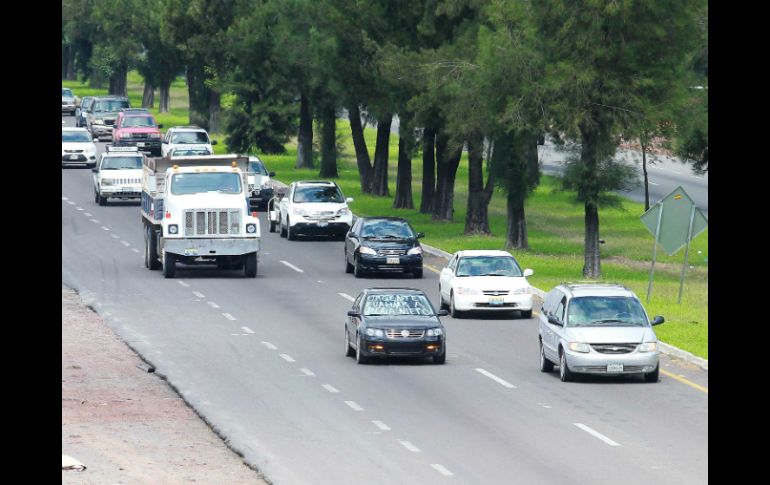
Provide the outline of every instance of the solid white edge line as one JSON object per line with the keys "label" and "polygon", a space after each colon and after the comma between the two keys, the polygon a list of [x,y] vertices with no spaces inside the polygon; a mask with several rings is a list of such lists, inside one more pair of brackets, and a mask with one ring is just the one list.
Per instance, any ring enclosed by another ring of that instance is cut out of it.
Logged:
{"label": "solid white edge line", "polygon": [[248,327],[244,326],[240,327],[247,333],[250,334],[254,334],[255,332]]}
{"label": "solid white edge line", "polygon": [[516,388],[516,386],[493,374],[481,368],[475,368],[476,371],[497,382],[505,387],[510,388]]}
{"label": "solid white edge line", "polygon": [[421,450],[413,444],[411,442],[399,439],[398,442],[408,450],[412,452],[420,452]]}
{"label": "solid white edge line", "polygon": [[377,420],[372,420],[372,423],[380,429],[380,430],[387,431],[388,431],[392,429],[387,425],[381,421]]}
{"label": "solid white edge line", "polygon": [[338,390],[329,384],[322,384],[322,387],[331,393],[337,393],[340,391]]}
{"label": "solid white edge line", "polygon": [[363,408],[353,401],[344,401],[346,404],[354,410],[357,411],[363,411]]}
{"label": "solid white edge line", "polygon": [[616,442],[596,431],[586,425],[579,423],[572,423],[577,427],[597,438],[601,440],[607,444],[611,446],[620,446],[620,444]]}
{"label": "solid white edge line", "polygon": [[261,343],[268,348],[272,350],[277,350],[277,347],[271,343],[266,341],[262,341]]}
{"label": "solid white edge line", "polygon": [[442,465],[438,464],[430,464],[432,465],[430,466],[443,475],[448,476],[453,476],[454,474],[447,469]]}
{"label": "solid white edge line", "polygon": [[280,357],[287,361],[288,362],[295,362],[295,359],[294,359],[290,356],[287,354],[280,354]]}
{"label": "solid white edge line", "polygon": [[292,264],[284,260],[280,260],[281,263],[292,269],[297,272],[302,273],[305,271]]}
{"label": "solid white edge line", "polygon": [[355,301],[355,298],[350,295],[349,294],[340,292],[338,295],[352,302]]}

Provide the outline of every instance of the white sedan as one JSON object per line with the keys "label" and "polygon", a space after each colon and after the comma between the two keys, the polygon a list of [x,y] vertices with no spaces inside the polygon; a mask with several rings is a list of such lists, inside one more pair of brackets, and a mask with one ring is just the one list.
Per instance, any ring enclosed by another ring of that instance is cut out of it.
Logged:
{"label": "white sedan", "polygon": [[520,311],[522,318],[531,318],[533,305],[533,290],[526,278],[534,273],[532,269],[521,269],[515,258],[509,252],[496,250],[466,250],[456,252],[441,272],[439,282],[441,308],[449,307],[452,318],[460,318],[461,312],[473,310],[494,311]]}

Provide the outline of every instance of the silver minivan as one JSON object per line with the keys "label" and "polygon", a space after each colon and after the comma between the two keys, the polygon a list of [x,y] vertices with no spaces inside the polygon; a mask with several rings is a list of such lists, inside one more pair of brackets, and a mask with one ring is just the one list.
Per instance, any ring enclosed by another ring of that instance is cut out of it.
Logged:
{"label": "silver minivan", "polygon": [[610,375],[641,374],[647,382],[657,382],[659,378],[659,355],[657,347],[657,338],[651,326],[665,322],[661,315],[650,321],[638,297],[629,289],[621,285],[597,283],[560,284],[547,294],[539,317],[540,370],[549,373],[557,364],[562,381],[571,381],[576,373]]}

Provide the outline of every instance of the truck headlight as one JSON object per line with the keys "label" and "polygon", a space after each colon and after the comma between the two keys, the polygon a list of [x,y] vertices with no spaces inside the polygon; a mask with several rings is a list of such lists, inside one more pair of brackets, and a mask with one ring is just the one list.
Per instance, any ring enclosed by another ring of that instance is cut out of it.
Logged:
{"label": "truck headlight", "polygon": [[374,249],[364,246],[360,246],[359,249],[359,253],[361,254],[376,255],[376,251]]}
{"label": "truck headlight", "polygon": [[421,247],[420,246],[416,246],[416,247],[409,249],[407,253],[409,255],[418,255],[423,253],[423,251]]}
{"label": "truck headlight", "polygon": [[569,349],[573,351],[582,353],[586,353],[590,352],[590,347],[587,343],[575,342],[570,342],[568,345]]}
{"label": "truck headlight", "polygon": [[109,186],[114,185],[114,180],[110,179],[101,179],[101,185],[105,186]]}
{"label": "truck headlight", "polygon": [[306,215],[306,211],[300,208],[293,208],[293,214],[296,215],[304,216]]}
{"label": "truck headlight", "polygon": [[657,350],[657,342],[645,342],[640,345],[638,349],[639,352],[653,352]]}
{"label": "truck headlight", "polygon": [[168,226],[169,235],[170,234],[174,234],[174,235],[178,233],[178,225],[176,224],[172,224]]}
{"label": "truck headlight", "polygon": [[254,234],[256,231],[256,224],[251,223],[246,225],[246,232],[250,234]]}

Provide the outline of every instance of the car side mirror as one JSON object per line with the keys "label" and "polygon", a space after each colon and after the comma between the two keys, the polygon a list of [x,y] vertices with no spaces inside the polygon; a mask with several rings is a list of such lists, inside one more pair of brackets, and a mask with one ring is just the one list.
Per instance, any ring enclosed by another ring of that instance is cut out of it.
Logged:
{"label": "car side mirror", "polygon": [[419,240],[419,238],[423,238],[425,237],[425,233],[423,232],[418,232],[416,236]]}
{"label": "car side mirror", "polygon": [[357,233],[353,232],[349,232],[348,235],[348,237],[353,238],[358,238],[358,237]]}
{"label": "car side mirror", "polygon": [[563,324],[559,318],[553,315],[549,315],[548,318],[548,322],[555,325],[559,326],[563,326]]}
{"label": "car side mirror", "polygon": [[449,313],[446,309],[442,309],[438,312],[437,316],[448,316],[449,314]]}
{"label": "car side mirror", "polygon": [[360,317],[360,313],[354,310],[349,310],[347,313],[348,316],[353,317]]}
{"label": "car side mirror", "polygon": [[98,169],[94,167],[91,171],[94,173],[98,173]]}
{"label": "car side mirror", "polygon": [[217,140],[212,140],[211,145],[214,146],[212,145],[217,145]]}
{"label": "car side mirror", "polygon": [[159,128],[159,129],[164,127],[164,126],[163,124],[159,124],[158,123],[157,128]]}
{"label": "car side mirror", "polygon": [[531,269],[528,268],[524,270],[523,275],[525,277],[526,277],[530,276],[534,274],[534,271]]}
{"label": "car side mirror", "polygon": [[274,177],[276,176],[276,172],[272,171],[268,173],[269,178],[270,177]]}
{"label": "car side mirror", "polygon": [[350,203],[354,201],[355,200],[351,197],[347,197],[345,201],[346,203]]}
{"label": "car side mirror", "polygon": [[654,319],[651,323],[653,326],[661,324],[665,322],[665,318],[663,316],[659,315],[657,317],[656,315]]}
{"label": "car side mirror", "polygon": [[93,138],[93,142],[96,143],[100,142],[99,141],[99,139],[97,138]]}

